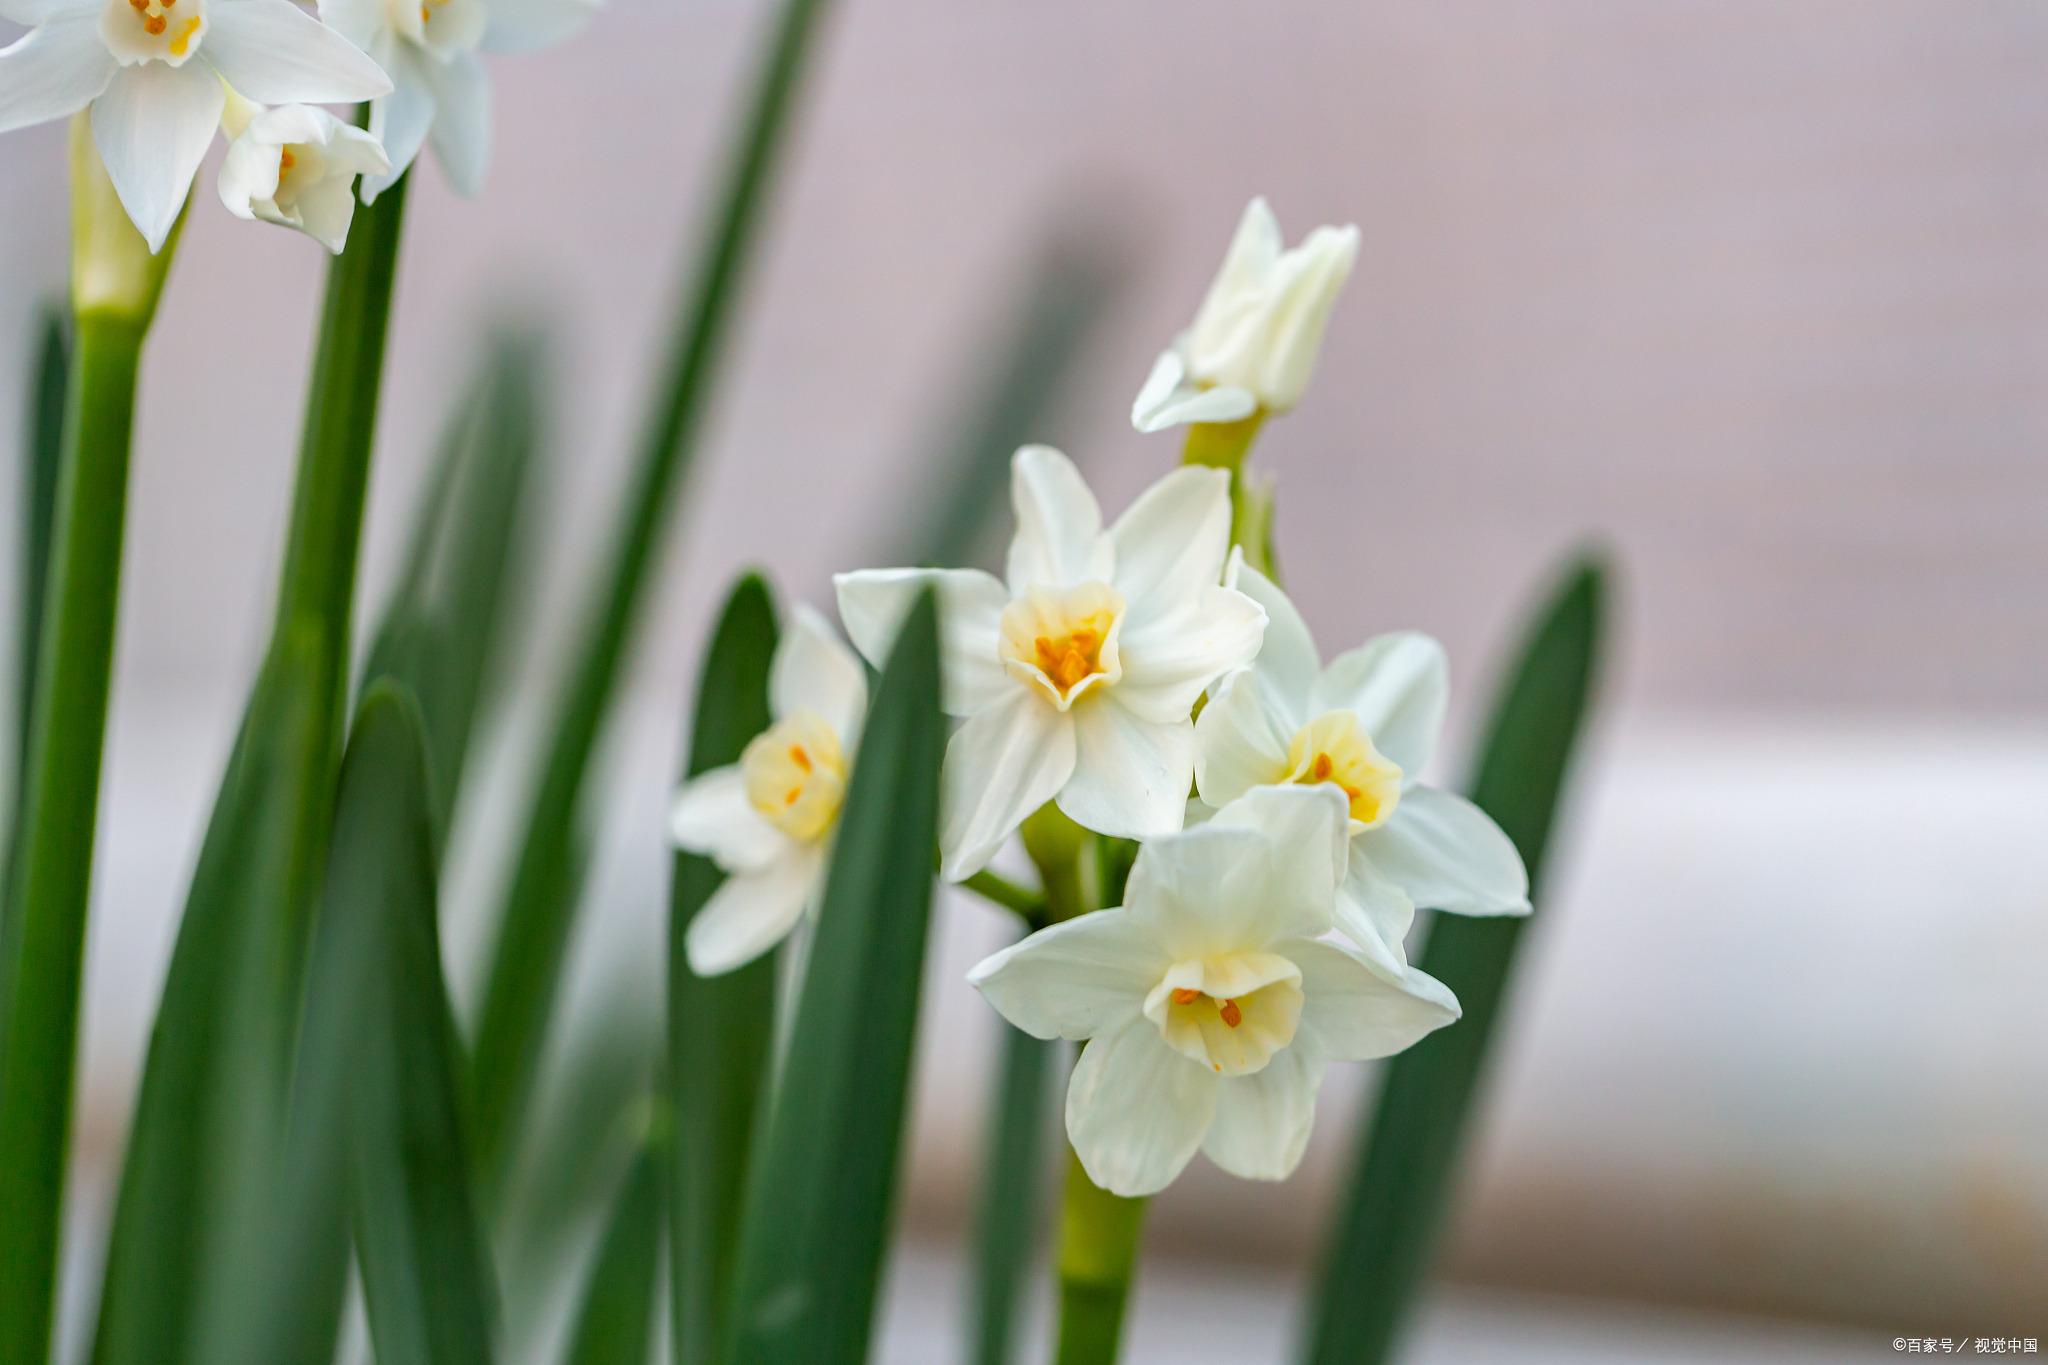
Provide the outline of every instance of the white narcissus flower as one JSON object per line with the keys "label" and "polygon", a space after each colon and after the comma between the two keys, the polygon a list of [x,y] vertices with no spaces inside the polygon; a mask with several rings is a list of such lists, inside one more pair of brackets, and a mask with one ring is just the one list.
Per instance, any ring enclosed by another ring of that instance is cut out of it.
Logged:
{"label": "white narcissus flower", "polygon": [[1099,1187],[1129,1198],[1153,1194],[1172,1182],[1199,1148],[1224,1170],[1246,1178],[1277,1180],[1292,1174],[1306,1147],[1327,1062],[1391,1056],[1460,1016],[1458,1001],[1442,983],[1411,967],[1391,982],[1351,949],[1325,940],[1345,863],[1346,811],[1340,794],[1326,787],[1260,789],[1195,829],[1144,844],[1132,869],[1124,907],[1084,915],[1038,932],[975,967],[968,978],[1007,1020],[1035,1036],[1089,1040],[1071,1077],[1066,1106],[1067,1133],[1088,1175]]}
{"label": "white narcissus flower", "polygon": [[65,117],[89,106],[95,143],[125,210],[153,253],[159,250],[179,215],[225,105],[223,80],[249,98],[267,104],[351,102],[382,95],[393,85],[364,53],[286,0],[0,0],[0,16],[32,27],[26,37],[0,52],[0,132]]}
{"label": "white narcissus flower", "polygon": [[925,584],[936,585],[941,609],[945,707],[966,722],[951,738],[945,758],[941,839],[943,876],[956,882],[981,869],[1032,812],[1051,799],[1077,823],[1102,833],[1139,839],[1175,832],[1182,827],[1194,765],[1193,705],[1211,681],[1257,654],[1265,615],[1253,600],[1220,584],[1230,525],[1229,475],[1223,470],[1185,466],[1154,484],[1105,532],[1097,502],[1068,458],[1049,447],[1027,446],[1013,459],[1013,495],[1018,527],[1008,555],[1007,583],[978,570],[883,570],[836,576],[841,617],[856,648],[880,666],[911,603]]}
{"label": "white narcissus flower", "polygon": [[489,80],[480,53],[513,54],[547,46],[575,34],[596,10],[598,0],[318,0],[322,18],[373,57],[391,76],[395,89],[373,102],[369,128],[389,155],[391,170],[363,181],[363,201],[369,203],[408,169],[429,140],[449,183],[465,197],[480,193],[489,161],[492,121]]}
{"label": "white narcissus flower", "polygon": [[702,773],[679,790],[671,811],[671,833],[678,846],[712,857],[730,876],[689,924],[684,941],[691,970],[701,976],[717,976],[754,960],[786,937],[822,892],[847,781],[866,714],[867,688],[863,666],[818,613],[800,604],[772,662],[770,684],[771,727],[748,744],[739,763]]}
{"label": "white narcissus flower", "polygon": [[322,108],[295,104],[267,110],[230,90],[220,127],[230,141],[218,181],[219,195],[229,211],[244,219],[259,219],[299,230],[337,254],[344,249],[356,201],[354,187],[356,176],[388,172],[390,162],[371,134],[345,123]]}
{"label": "white narcissus flower", "polygon": [[1280,413],[1296,406],[1309,384],[1329,313],[1355,262],[1360,238],[1356,226],[1316,228],[1297,248],[1285,250],[1280,228],[1264,198],[1255,198],[1247,207],[1225,259],[1192,324],[1157,361],[1134,404],[1131,420],[1141,432],[1155,432],[1181,423],[1238,421],[1259,412]]}
{"label": "white narcissus flower", "polygon": [[1272,582],[1234,559],[1226,579],[1264,606],[1270,623],[1257,661],[1218,683],[1197,724],[1197,784],[1203,804],[1220,808],[1270,784],[1324,785],[1344,793],[1350,813],[1349,859],[1336,907],[1336,924],[1381,970],[1396,977],[1408,967],[1403,943],[1418,907],[1469,915],[1528,914],[1527,874],[1516,848],[1490,817],[1466,799],[1416,782],[1435,747],[1447,707],[1448,671],[1442,647],[1428,636],[1407,632],[1379,636],[1322,667],[1310,633],[1294,605]]}

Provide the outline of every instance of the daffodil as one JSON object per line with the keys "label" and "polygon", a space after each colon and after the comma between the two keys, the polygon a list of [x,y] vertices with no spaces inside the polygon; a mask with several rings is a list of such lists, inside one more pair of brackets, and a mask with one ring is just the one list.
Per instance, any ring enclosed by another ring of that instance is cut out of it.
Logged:
{"label": "daffodil", "polygon": [[1355,262],[1360,238],[1356,226],[1316,228],[1298,247],[1286,250],[1278,223],[1263,197],[1247,206],[1223,264],[1190,327],[1161,355],[1133,405],[1132,421],[1140,431],[1153,432],[1184,423],[1224,423],[1291,409],[1301,398],[1311,377],[1329,313]]}
{"label": "daffodil", "polygon": [[981,869],[1030,813],[1051,799],[1076,823],[1106,834],[1143,839],[1180,830],[1194,768],[1193,705],[1212,680],[1257,654],[1265,615],[1251,598],[1221,585],[1231,519],[1227,472],[1186,466],[1154,484],[1105,532],[1096,500],[1069,459],[1051,448],[1031,445],[1013,457],[1013,495],[1018,527],[1008,555],[1007,583],[981,571],[891,570],[841,574],[835,579],[842,619],[856,648],[879,666],[915,594],[927,583],[937,585],[942,615],[945,706],[965,722],[950,740],[945,762],[941,840],[943,875],[957,881]]}
{"label": "daffodil", "polygon": [[1325,939],[1346,857],[1347,813],[1334,787],[1256,790],[1204,825],[1144,845],[1130,874],[1124,907],[1087,914],[1040,931],[973,968],[969,979],[1007,1020],[1035,1036],[1089,1040],[1070,1079],[1065,1124],[1076,1154],[1094,1184],[1121,1196],[1146,1196],[1171,1184],[1198,1149],[1232,1175],[1280,1180],[1296,1169],[1313,1126],[1317,1093],[1328,1062],[1390,1056],[1460,1016],[1459,1004],[1443,984],[1412,967],[1391,980],[1349,947]]}
{"label": "daffodil", "polygon": [[375,59],[390,74],[395,88],[372,104],[369,129],[389,154],[390,171],[364,179],[363,200],[370,202],[409,168],[424,144],[431,142],[444,174],[459,193],[472,197],[482,189],[490,154],[491,124],[490,84],[481,53],[512,54],[550,45],[576,33],[596,10],[596,0],[318,0],[321,17]]}
{"label": "daffodil", "polygon": [[678,791],[671,812],[671,835],[680,847],[712,857],[729,876],[689,925],[684,941],[691,970],[702,976],[720,975],[755,959],[786,937],[821,895],[849,774],[865,716],[868,689],[862,665],[814,610],[799,605],[771,664],[770,705],[773,724],[748,744],[739,763],[705,772]]}
{"label": "daffodil", "polygon": [[1342,793],[1349,822],[1349,857],[1335,911],[1337,925],[1381,970],[1396,976],[1408,968],[1403,943],[1418,907],[1469,915],[1525,914],[1529,909],[1527,873],[1513,844],[1491,818],[1465,798],[1420,784],[1416,779],[1435,749],[1447,705],[1449,671],[1439,643],[1417,632],[1380,635],[1323,667],[1307,626],[1289,599],[1267,578],[1233,561],[1229,580],[1263,606],[1269,619],[1264,646],[1255,662],[1218,683],[1197,724],[1197,783],[1202,803],[1217,808],[1277,784],[1320,787]]}
{"label": "daffodil", "polygon": [[0,0],[0,16],[31,27],[30,33],[0,53],[0,132],[65,117],[89,106],[95,143],[122,204],[153,253],[160,250],[183,206],[224,108],[224,80],[250,99],[266,104],[349,102],[383,95],[393,85],[363,52],[286,0]]}
{"label": "daffodil", "polygon": [[344,249],[356,202],[354,187],[357,176],[387,172],[391,163],[370,133],[343,122],[322,108],[295,104],[267,110],[230,90],[220,126],[230,141],[218,181],[219,195],[229,211],[244,219],[257,219],[300,230],[337,254]]}

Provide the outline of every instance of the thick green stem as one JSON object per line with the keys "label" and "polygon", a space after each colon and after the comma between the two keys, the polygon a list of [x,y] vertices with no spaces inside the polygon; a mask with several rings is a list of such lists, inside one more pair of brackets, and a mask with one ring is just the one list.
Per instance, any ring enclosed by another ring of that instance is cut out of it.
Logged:
{"label": "thick green stem", "polygon": [[0,1364],[43,1365],[48,1353],[57,1275],[83,954],[116,619],[134,400],[140,354],[177,238],[177,225],[160,254],[152,255],[118,203],[84,122],[75,120],[71,133],[74,235],[73,302],[78,330],[67,385],[51,546],[29,726],[0,946]]}
{"label": "thick green stem", "polygon": [[1118,1357],[1122,1328],[1147,1200],[1118,1197],[1097,1187],[1070,1150],[1065,1192],[1060,1257],[1060,1320],[1057,1365],[1113,1365]]}
{"label": "thick green stem", "polygon": [[1021,918],[1028,929],[1037,929],[1049,922],[1045,897],[984,869],[958,883],[962,889],[971,891],[994,904],[1010,910]]}
{"label": "thick green stem", "polygon": [[1050,1128],[1050,1063],[1062,1045],[1002,1023],[1003,1059],[984,1168],[983,1199],[977,1221],[971,1357],[979,1365],[1009,1365],[1016,1342],[1020,1303],[1029,1278],[1040,1229],[1044,1142]]}
{"label": "thick green stem", "polygon": [[1249,417],[1232,423],[1196,423],[1189,426],[1182,463],[1226,469],[1231,475],[1232,519],[1232,543],[1243,547],[1246,562],[1268,576],[1277,578],[1271,539],[1272,497],[1270,482],[1259,483],[1245,467],[1246,457],[1267,415],[1262,408]]}
{"label": "thick green stem", "polygon": [[22,806],[22,839],[10,896],[22,912],[8,920],[5,1052],[0,1071],[0,1361],[40,1362],[47,1348],[68,1132],[80,979],[117,602],[135,380],[144,327],[127,319],[89,318],[80,321],[57,505],[56,538]]}
{"label": "thick green stem", "polygon": [[488,1191],[502,1182],[544,1041],[576,907],[575,843],[580,789],[628,644],[656,547],[694,449],[748,262],[760,237],[759,226],[800,81],[827,0],[784,0],[755,81],[749,111],[712,218],[713,228],[686,297],[612,544],[616,549],[588,615],[589,631],[564,695],[546,768],[533,802],[520,858],[504,910],[476,1038],[472,1077],[477,1153]]}

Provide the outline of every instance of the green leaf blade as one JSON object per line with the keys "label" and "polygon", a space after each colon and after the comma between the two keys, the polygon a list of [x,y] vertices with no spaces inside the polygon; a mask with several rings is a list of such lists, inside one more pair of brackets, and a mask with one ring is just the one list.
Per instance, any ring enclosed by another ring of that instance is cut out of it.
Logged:
{"label": "green leaf blade", "polygon": [[[776,1001],[776,960],[772,954],[720,977],[703,978],[690,971],[683,943],[689,925],[724,880],[712,860],[679,850],[674,859],[669,940],[668,1068],[674,1123],[671,1215],[673,1335],[677,1365],[718,1365],[724,1359],[741,1205],[757,1113],[769,1069]],[[770,725],[769,676],[778,639],[774,602],[764,580],[748,574],[731,591],[701,673],[686,772],[689,777],[738,761],[748,742]]]}
{"label": "green leaf blade", "polygon": [[750,1171],[729,1359],[733,1365],[856,1365],[865,1358],[901,1139],[937,848],[939,777],[945,735],[940,705],[936,603],[928,590],[912,609],[879,682],[848,791],[795,1026],[766,1140]]}
{"label": "green leaf blade", "polygon": [[[1451,987],[1464,1007],[1463,1018],[1390,1061],[1370,1125],[1362,1132],[1352,1184],[1341,1222],[1326,1252],[1315,1323],[1304,1358],[1312,1365],[1381,1365],[1390,1358],[1429,1263],[1452,1186],[1460,1146],[1528,918],[1472,918],[1434,915],[1418,966]],[[1554,818],[1600,670],[1608,575],[1601,562],[1589,560],[1573,568],[1541,613],[1494,712],[1471,795],[1515,840],[1537,896]]]}

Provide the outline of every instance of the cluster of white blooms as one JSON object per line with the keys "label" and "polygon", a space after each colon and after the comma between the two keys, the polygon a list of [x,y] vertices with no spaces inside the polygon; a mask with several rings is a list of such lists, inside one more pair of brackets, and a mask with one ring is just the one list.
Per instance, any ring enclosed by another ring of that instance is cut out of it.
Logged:
{"label": "cluster of white blooms", "polygon": [[[338,252],[346,239],[359,174],[366,203],[405,170],[430,134],[451,181],[465,195],[480,190],[489,144],[488,86],[475,50],[523,50],[569,35],[588,17],[595,0],[322,0],[323,24],[288,0],[0,0],[0,17],[30,27],[30,33],[0,52],[0,133],[89,111],[94,144],[127,214],[154,254],[163,248],[218,128],[231,143],[218,185],[221,199],[235,215],[297,228]],[[373,101],[369,133],[349,127],[317,105]]]}
{"label": "cluster of white blooms", "polygon": [[[1489,817],[1463,798],[1419,784],[1447,711],[1448,671],[1441,646],[1419,633],[1384,634],[1324,665],[1302,617],[1284,593],[1231,549],[1231,471],[1186,465],[1157,482],[1106,529],[1097,500],[1065,455],[1032,445],[1013,458],[1014,534],[1003,579],[977,570],[900,569],[838,575],[839,615],[855,648],[879,668],[917,594],[930,586],[941,604],[943,705],[959,722],[945,753],[940,850],[946,880],[971,878],[1048,802],[1095,834],[1141,841],[1121,905],[1050,925],[976,967],[970,979],[1010,1022],[1039,1037],[1088,1040],[1067,1092],[1066,1131],[1088,1175],[1105,1190],[1136,1197],[1164,1189],[1199,1149],[1224,1169],[1247,1178],[1284,1179],[1302,1158],[1327,1063],[1389,1056],[1460,1016],[1451,991],[1408,963],[1404,942],[1418,907],[1482,916],[1528,912],[1527,876],[1514,846]],[[734,874],[689,930],[688,957],[698,972],[726,971],[770,949],[817,903],[865,696],[860,668],[813,613],[802,613],[773,664],[773,724],[739,763],[687,784],[674,807],[674,836]],[[1321,228],[1290,252],[1263,200],[1253,201],[1194,324],[1159,361],[1133,411],[1138,428],[1237,421],[1293,406],[1306,386],[1328,313],[1357,253],[1356,229]]]}

